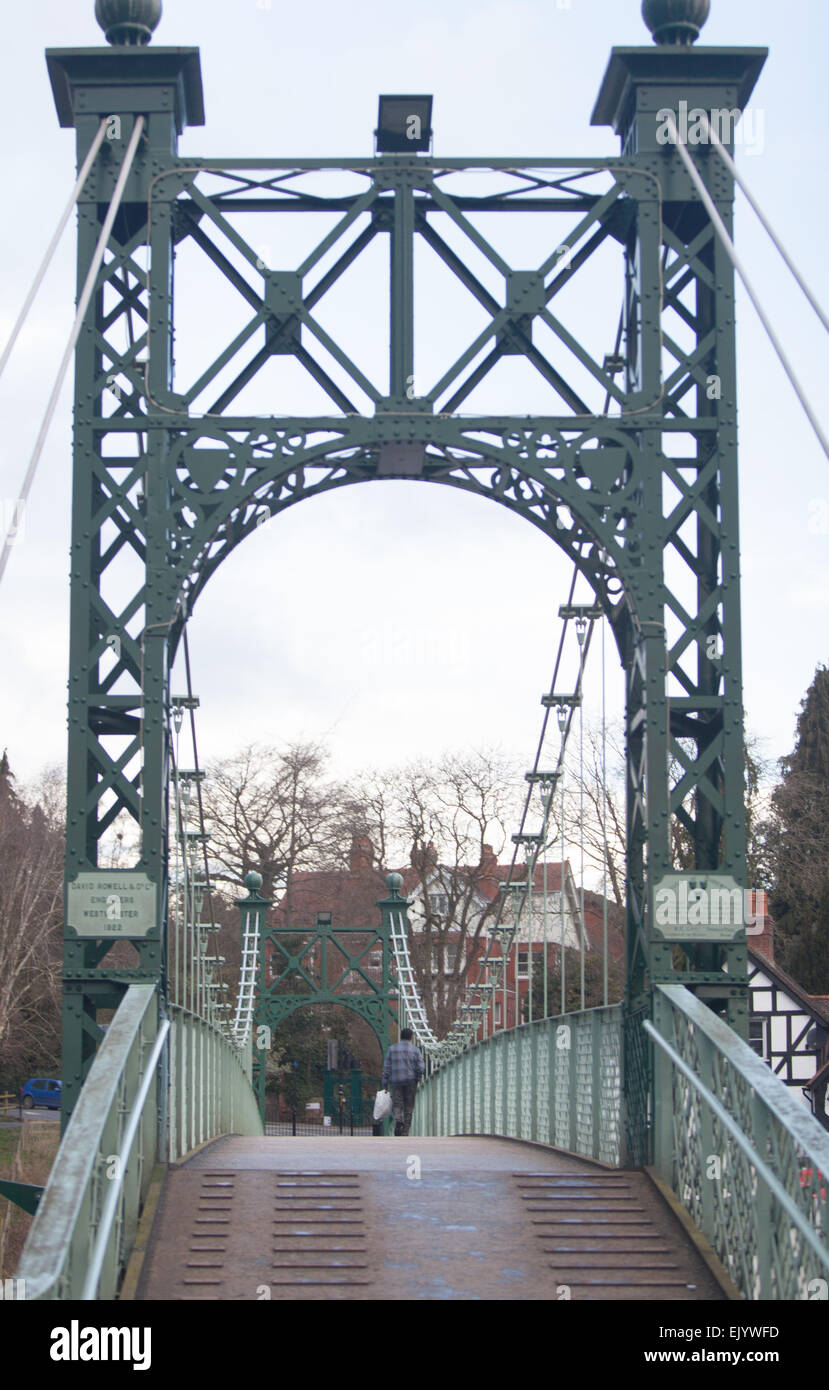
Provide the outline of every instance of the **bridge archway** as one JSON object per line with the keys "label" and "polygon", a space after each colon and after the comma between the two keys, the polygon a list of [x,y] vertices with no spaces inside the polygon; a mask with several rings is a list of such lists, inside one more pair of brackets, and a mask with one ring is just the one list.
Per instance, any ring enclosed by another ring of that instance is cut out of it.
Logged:
{"label": "bridge archway", "polygon": [[[628,764],[628,999],[647,1009],[651,982],[662,980],[703,987],[735,1023],[745,1022],[745,943],[704,937],[687,941],[688,971],[674,969],[672,943],[655,929],[648,892],[674,869],[669,826],[678,819],[694,841],[696,870],[745,877],[737,501],[733,270],[676,150],[659,139],[650,93],[657,89],[662,109],[698,99],[733,108],[733,88],[747,101],[763,63],[755,50],[728,49],[714,70],[667,40],[645,50],[614,50],[593,117],[623,138],[621,158],[438,160],[427,153],[379,155],[367,160],[180,160],[176,133],[204,119],[198,54],[190,50],[144,50],[141,86],[132,81],[133,55],[67,51],[50,58],[61,122],[76,127],[80,162],[115,103],[124,137],[144,132],[76,356],[67,880],[97,882],[99,842],[121,810],[141,824],[141,854],[135,870],[156,906],[154,922],[137,940],[137,978],[166,982],[170,664],[185,621],[217,565],[259,523],[315,493],[374,478],[423,479],[489,496],[547,531],[585,576],[613,626],[626,676]],[[195,382],[178,382],[174,369],[173,260],[183,240],[198,245],[253,311],[253,318]],[[414,245],[422,238],[475,298],[485,329],[424,396],[414,392]],[[378,386],[318,322],[313,309],[371,241],[388,239],[389,378]],[[622,325],[615,351],[597,362],[594,343],[556,318],[560,292],[610,239],[621,249],[625,266]],[[107,942],[65,933],[67,1111],[94,1052],[94,998],[116,996],[126,982],[96,971]],[[287,205],[334,216],[335,224],[298,267],[273,267],[233,228],[234,263],[221,243],[237,211],[274,215]],[[338,414],[308,418],[234,416],[230,408],[259,370],[279,356],[294,357],[324,389]],[[503,357],[522,357],[542,374],[554,414],[463,417],[455,412]],[[548,254],[531,270],[511,266],[472,219],[490,213],[562,213],[566,242],[551,234]],[[116,177],[108,150],[80,204],[79,274],[85,279]],[[442,215],[487,261],[486,278],[435,230]],[[364,414],[307,345],[321,344],[369,408]],[[732,219],[732,181],[719,170],[711,191],[727,226]],[[495,180],[492,193],[468,191],[483,169]],[[358,191],[332,192],[336,172],[359,182]],[[546,356],[533,338],[534,324],[552,334]],[[262,329],[265,341],[246,362],[239,354]],[[667,783],[671,759],[681,767],[675,786]]]}

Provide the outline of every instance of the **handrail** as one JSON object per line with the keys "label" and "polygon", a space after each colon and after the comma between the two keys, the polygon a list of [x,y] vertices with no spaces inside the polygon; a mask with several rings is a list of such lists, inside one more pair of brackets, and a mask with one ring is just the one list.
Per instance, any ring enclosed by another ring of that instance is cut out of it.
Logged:
{"label": "handrail", "polygon": [[682,985],[656,985],[656,991],[663,995],[699,1029],[722,1054],[740,1070],[751,1087],[761,1098],[766,1106],[797,1141],[820,1171],[829,1175],[829,1137],[803,1104],[744,1040],[726,1023]]}
{"label": "handrail", "polygon": [[252,1060],[252,1036],[249,1031],[244,1048],[236,1045],[219,1026],[178,1005],[170,1005],[169,1012],[171,1025],[170,1042],[170,1076],[167,1147],[160,1160],[175,1163],[202,1143],[227,1133],[262,1135],[263,1127],[256,1096],[251,1084]]}
{"label": "handrail", "polygon": [[[156,987],[151,983],[140,983],[129,986],[94,1060],[68,1124],[25,1245],[17,1275],[25,1279],[28,1299],[78,1298],[89,1258],[90,1242],[104,1205],[101,1200],[99,1166],[115,1150],[124,1121],[120,1103],[128,1064],[139,1052],[137,1093],[143,1082],[140,1052],[146,1027],[155,1035],[158,1027]],[[147,1127],[149,1154],[145,1153],[138,1176],[136,1201],[140,1202],[156,1156],[157,1142],[156,1115]],[[100,1296],[113,1297],[118,1270],[108,1281],[113,1285]],[[132,1110],[131,1097],[126,1097],[128,1108]],[[154,1047],[150,1055],[157,1058]]]}
{"label": "handrail", "polygon": [[163,1020],[146,1066],[144,1076],[132,1106],[119,1153],[117,1178],[110,1179],[111,1184],[101,1216],[94,1246],[81,1297],[84,1301],[95,1298],[107,1244],[118,1202],[123,1188],[125,1168],[130,1156],[149,1090],[155,1078],[154,1073],[161,1051],[170,1030],[170,1020]]}
{"label": "handrail", "polygon": [[[262,1127],[250,1079],[250,1037],[241,1052],[214,1023],[171,1005],[168,1017],[159,1017],[160,995],[150,982],[129,986],[94,1060],[65,1133],[29,1234],[18,1271],[30,1299],[114,1299],[134,1240],[139,1215],[156,1162],[176,1162],[197,1145],[226,1133],[262,1134]],[[160,1063],[168,1045],[171,1057],[168,1105],[154,1089],[162,1084]]]}
{"label": "handrail", "polygon": [[825,1292],[829,1278],[829,1207],[825,1196],[829,1171],[829,1137],[802,1102],[733,1030],[683,985],[655,985],[652,1022],[643,1021],[643,1030],[654,1045],[654,1164],[707,1239],[746,1299],[799,1299],[812,1297],[817,1286]]}
{"label": "handrail", "polygon": [[713,1093],[690,1068],[650,1022],[646,1020],[643,1024],[644,1029],[670,1058],[673,1064],[684,1074],[729,1131],[767,1184],[782,1207],[829,1271],[829,1254],[804,1216],[785,1190],[777,1177],[762,1159],[754,1145],[750,1142],[725,1108]]}

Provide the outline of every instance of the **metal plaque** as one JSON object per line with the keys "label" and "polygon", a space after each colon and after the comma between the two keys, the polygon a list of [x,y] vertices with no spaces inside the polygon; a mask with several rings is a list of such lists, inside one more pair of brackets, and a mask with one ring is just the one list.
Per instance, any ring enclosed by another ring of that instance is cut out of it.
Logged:
{"label": "metal plaque", "polygon": [[157,886],[144,872],[111,870],[84,873],[67,884],[67,903],[66,922],[80,937],[109,938],[146,936],[157,927]]}
{"label": "metal plaque", "polygon": [[691,872],[664,875],[654,886],[651,925],[652,936],[659,940],[681,942],[732,942],[745,931],[749,936],[763,931],[763,921],[754,911],[754,895],[740,887],[732,876]]}

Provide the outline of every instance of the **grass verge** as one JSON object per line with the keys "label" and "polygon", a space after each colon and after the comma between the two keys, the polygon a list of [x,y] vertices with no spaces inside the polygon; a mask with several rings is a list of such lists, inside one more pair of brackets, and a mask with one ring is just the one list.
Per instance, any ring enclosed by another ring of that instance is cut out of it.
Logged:
{"label": "grass verge", "polygon": [[[42,1185],[46,1183],[60,1143],[60,1125],[58,1120],[39,1120],[26,1121],[19,1130],[0,1130],[0,1175],[22,1182]],[[33,1217],[16,1206],[0,1199],[2,1230],[0,1241],[0,1279],[14,1277]]]}

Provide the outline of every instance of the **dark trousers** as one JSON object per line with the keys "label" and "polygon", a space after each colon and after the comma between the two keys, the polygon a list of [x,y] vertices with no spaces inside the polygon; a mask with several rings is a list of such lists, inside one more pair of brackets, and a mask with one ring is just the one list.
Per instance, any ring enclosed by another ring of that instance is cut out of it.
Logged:
{"label": "dark trousers", "polygon": [[409,1135],[410,1126],[415,1100],[417,1081],[411,1081],[402,1083],[392,1083],[390,1088],[392,1099],[396,1134]]}

